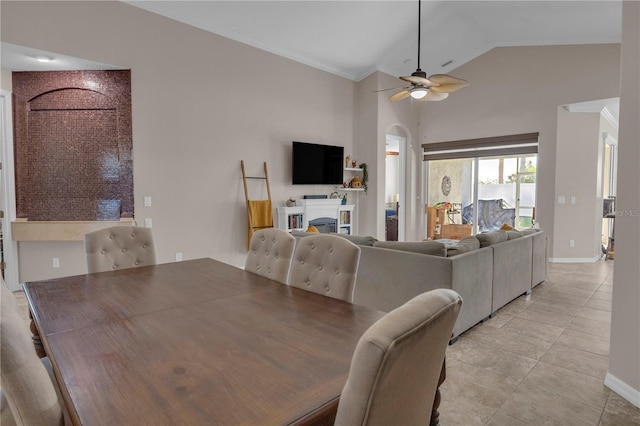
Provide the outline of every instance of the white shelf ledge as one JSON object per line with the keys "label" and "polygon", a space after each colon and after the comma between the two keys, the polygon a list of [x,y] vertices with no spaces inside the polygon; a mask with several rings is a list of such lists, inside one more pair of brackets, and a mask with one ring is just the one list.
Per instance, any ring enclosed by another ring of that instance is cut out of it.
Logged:
{"label": "white shelf ledge", "polygon": [[348,188],[341,187],[337,188],[337,191],[352,192],[359,192],[364,191],[364,188]]}

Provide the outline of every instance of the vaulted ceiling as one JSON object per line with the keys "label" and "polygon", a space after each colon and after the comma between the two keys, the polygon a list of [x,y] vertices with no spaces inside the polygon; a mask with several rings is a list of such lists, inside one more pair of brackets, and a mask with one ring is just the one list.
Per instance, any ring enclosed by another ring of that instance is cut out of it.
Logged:
{"label": "vaulted ceiling", "polygon": [[[387,1],[368,0],[348,1],[125,1],[129,4],[356,81],[360,80],[377,70],[393,75],[409,75],[417,68],[417,20],[418,2],[401,0]],[[621,1],[438,1],[422,0],[421,68],[428,74],[446,73],[495,47],[502,46],[608,43],[621,42]],[[65,57],[57,65],[37,63],[32,56],[48,53],[2,43],[2,67],[11,70],[84,69],[82,59]],[[86,68],[96,68],[96,63],[88,63]]]}

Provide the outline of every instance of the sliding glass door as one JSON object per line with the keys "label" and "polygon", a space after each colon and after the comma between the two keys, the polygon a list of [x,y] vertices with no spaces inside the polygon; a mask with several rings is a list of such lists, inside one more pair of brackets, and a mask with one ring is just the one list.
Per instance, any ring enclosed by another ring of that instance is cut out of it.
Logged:
{"label": "sliding glass door", "polygon": [[457,239],[480,232],[499,229],[505,225],[519,229],[532,227],[535,216],[536,174],[537,154],[486,157],[475,157],[435,160],[426,161],[426,185],[427,215],[435,216],[427,219],[427,238],[452,238]]}

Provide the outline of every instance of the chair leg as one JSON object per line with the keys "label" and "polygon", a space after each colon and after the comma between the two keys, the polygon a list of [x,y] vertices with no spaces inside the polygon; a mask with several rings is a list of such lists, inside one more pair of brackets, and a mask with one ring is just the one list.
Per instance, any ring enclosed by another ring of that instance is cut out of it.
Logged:
{"label": "chair leg", "polygon": [[438,409],[441,402],[441,398],[440,387],[446,378],[446,359],[444,359],[436,391],[434,402],[432,408],[432,410],[430,422],[430,426],[439,426],[439,413]]}

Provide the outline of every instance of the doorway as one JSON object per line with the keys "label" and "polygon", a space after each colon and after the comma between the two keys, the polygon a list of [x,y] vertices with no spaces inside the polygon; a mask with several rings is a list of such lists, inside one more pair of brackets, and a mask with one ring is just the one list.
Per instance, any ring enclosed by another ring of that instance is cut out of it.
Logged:
{"label": "doorway", "polygon": [[386,134],[385,149],[385,229],[385,239],[388,241],[405,241],[405,189],[406,139],[405,137],[392,134]]}

